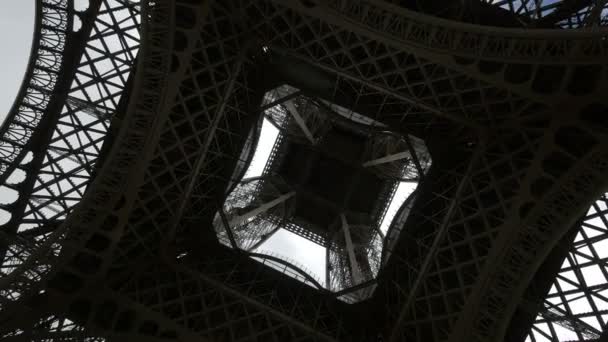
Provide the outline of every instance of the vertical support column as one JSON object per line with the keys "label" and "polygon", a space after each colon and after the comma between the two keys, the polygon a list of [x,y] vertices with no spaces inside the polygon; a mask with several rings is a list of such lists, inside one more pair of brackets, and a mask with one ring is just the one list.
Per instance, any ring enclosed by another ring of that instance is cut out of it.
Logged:
{"label": "vertical support column", "polygon": [[362,277],[359,266],[357,262],[351,237],[350,233],[349,226],[344,215],[345,214],[341,214],[342,228],[344,233],[346,244],[347,251],[349,259],[351,270],[351,274],[353,278],[355,284],[358,284],[362,282]]}
{"label": "vertical support column", "polygon": [[404,138],[409,150],[411,151],[411,156],[419,175],[419,178],[422,180],[424,177],[424,171],[421,164],[420,165],[420,161],[418,158],[418,153],[420,153],[414,146],[409,136],[410,135],[405,134]]}
{"label": "vertical support column", "polygon": [[289,100],[284,102],[284,104],[287,109],[294,118],[296,122],[300,127],[305,135],[308,139],[313,145],[315,144],[315,140],[312,134],[306,124],[304,120],[299,113],[297,109],[291,100]]}
{"label": "vertical support column", "polygon": [[229,223],[229,227],[234,227],[239,225],[247,221],[247,220],[267,211],[268,210],[285,201],[295,195],[295,190],[286,194],[282,195],[275,199],[269,202],[267,202],[252,210],[242,215],[232,218]]}
{"label": "vertical support column", "polygon": [[331,290],[331,266],[330,262],[331,244],[331,238],[329,237],[327,238],[326,251],[326,255],[325,276],[325,287],[329,290]]}

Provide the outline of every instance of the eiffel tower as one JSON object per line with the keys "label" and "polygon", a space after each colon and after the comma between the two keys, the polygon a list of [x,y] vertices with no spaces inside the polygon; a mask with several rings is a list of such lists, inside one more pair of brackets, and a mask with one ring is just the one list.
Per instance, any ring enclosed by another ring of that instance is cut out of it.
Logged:
{"label": "eiffel tower", "polygon": [[0,130],[0,335],[4,341],[460,341],[608,341],[608,95],[608,2],[604,0],[88,0],[36,0],[35,32],[26,77]]}

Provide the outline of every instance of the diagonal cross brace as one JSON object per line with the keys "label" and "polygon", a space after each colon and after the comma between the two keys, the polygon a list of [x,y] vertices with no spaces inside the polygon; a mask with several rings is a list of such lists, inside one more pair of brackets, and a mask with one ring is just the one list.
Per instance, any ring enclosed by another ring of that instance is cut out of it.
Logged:
{"label": "diagonal cross brace", "polygon": [[483,144],[479,144],[473,154],[469,163],[452,199],[451,200],[447,211],[442,221],[428,253],[427,254],[413,284],[405,302],[393,327],[389,340],[391,342],[396,342],[398,339],[398,332],[410,308],[413,303],[418,292],[430,268],[440,245],[447,233],[450,222],[454,214],[462,196],[466,185],[470,180],[472,174],[475,169],[474,167],[479,159],[484,149]]}

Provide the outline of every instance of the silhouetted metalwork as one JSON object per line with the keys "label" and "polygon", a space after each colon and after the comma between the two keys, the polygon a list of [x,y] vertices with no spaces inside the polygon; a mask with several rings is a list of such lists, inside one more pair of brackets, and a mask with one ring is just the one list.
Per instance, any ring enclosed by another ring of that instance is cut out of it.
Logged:
{"label": "silhouetted metalwork", "polygon": [[[403,1],[389,0],[215,1],[37,0],[35,36],[25,80],[0,130],[0,336],[6,341],[169,341],[502,341],[507,336],[533,340],[604,340],[608,334],[605,253],[608,171],[608,2],[601,0],[539,0]],[[294,258],[263,251],[263,246],[281,228],[325,249],[325,279],[320,279]],[[245,177],[253,162],[265,121],[277,128],[277,136],[258,176]],[[404,183],[419,185],[396,211],[386,208]]]}

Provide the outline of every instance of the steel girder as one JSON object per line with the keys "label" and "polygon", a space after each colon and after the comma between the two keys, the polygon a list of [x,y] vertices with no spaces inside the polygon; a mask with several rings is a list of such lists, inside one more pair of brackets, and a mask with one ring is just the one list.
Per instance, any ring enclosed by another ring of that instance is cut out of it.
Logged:
{"label": "steel girder", "polygon": [[[607,89],[605,31],[540,31],[485,28],[419,15],[379,1],[343,1],[287,3],[263,1],[191,2],[156,1],[143,3],[141,55],[125,111],[112,125],[118,129],[99,169],[92,172],[103,141],[90,138],[109,129],[106,113],[120,110],[114,91],[96,100],[85,94],[89,85],[102,87],[116,81],[98,74],[89,80],[75,76],[83,96],[63,97],[63,107],[97,117],[99,125],[65,119],[66,125],[88,137],[86,144],[52,147],[34,156],[42,161],[70,160],[86,173],[87,189],[45,195],[27,194],[34,210],[46,202],[79,201],[80,206],[58,205],[55,219],[32,228],[52,232],[46,240],[25,245],[22,260],[1,283],[7,308],[15,300],[32,313],[30,322],[14,323],[13,337],[29,323],[51,339],[63,323],[43,324],[57,315],[69,318],[95,335],[118,339],[168,339],[193,340],[202,337],[232,340],[369,340],[378,333],[395,340],[500,339],[524,290],[538,266],[576,218],[607,185],[602,176],[608,164],[605,115],[608,104],[599,96]],[[248,259],[214,246],[209,220],[222,201],[266,86],[255,79],[264,75],[262,45],[278,53],[273,58],[295,58],[336,75],[329,96],[337,97],[346,89],[367,104],[368,111],[406,133],[409,125],[419,125],[419,132],[428,134],[437,124],[467,134],[454,153],[464,160],[446,163],[452,171],[438,169],[425,179],[430,190],[411,210],[416,227],[405,226],[378,283],[377,293],[367,304],[349,307],[295,282]],[[119,52],[101,49],[112,60],[133,60],[133,44]],[[381,322],[363,322],[351,316],[362,308],[372,308]],[[69,172],[59,168],[46,179],[57,182],[72,179],[71,187],[79,189]],[[115,20],[105,28],[126,32],[134,27]],[[482,151],[468,172],[466,166],[473,154],[471,148]],[[209,245],[208,251],[192,253],[198,243]],[[108,17],[99,15],[95,20],[103,26]],[[110,68],[124,76],[118,64]],[[66,140],[62,130],[56,141]]]}

